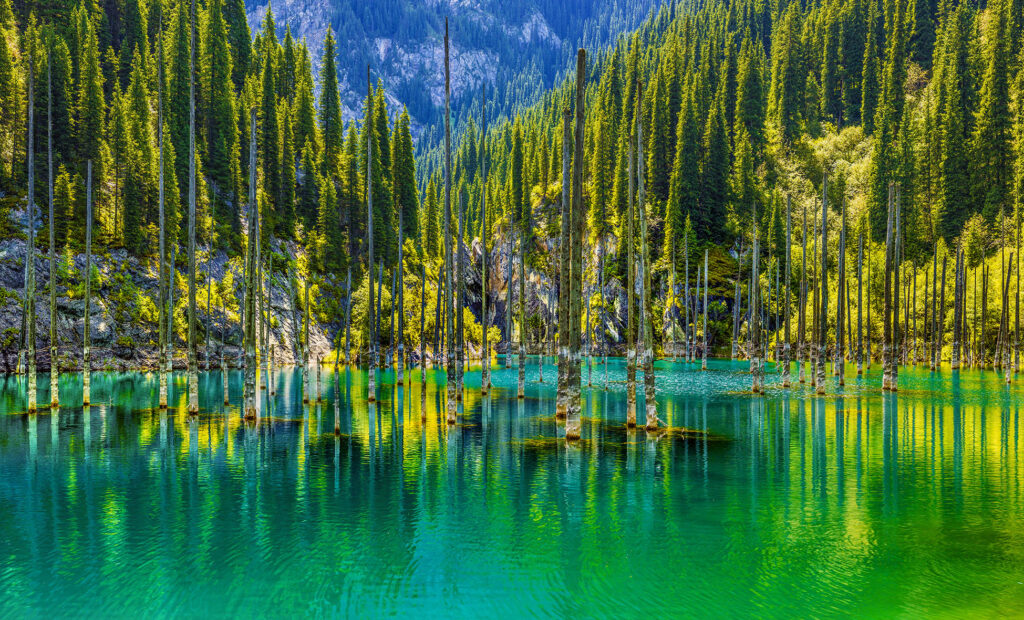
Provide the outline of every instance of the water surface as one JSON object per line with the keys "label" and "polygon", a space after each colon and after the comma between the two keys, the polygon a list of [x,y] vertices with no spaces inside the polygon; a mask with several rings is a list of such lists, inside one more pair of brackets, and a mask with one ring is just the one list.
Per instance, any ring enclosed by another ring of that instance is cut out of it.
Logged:
{"label": "water surface", "polygon": [[[384,372],[376,405],[366,403],[366,373],[343,369],[336,382],[326,371],[323,403],[303,406],[299,371],[282,372],[259,426],[247,426],[239,418],[241,374],[230,373],[232,405],[223,407],[220,371],[203,373],[199,419],[185,416],[186,382],[175,374],[169,411],[158,411],[156,374],[93,374],[93,404],[25,414],[24,378],[0,379],[0,616],[381,616],[634,616],[653,613],[710,616],[1024,616],[1024,506],[1019,434],[1020,387],[1004,385],[995,372],[901,370],[899,395],[882,397],[878,367],[840,388],[832,382],[828,397],[817,398],[804,386],[782,391],[770,366],[768,395],[752,397],[745,363],[709,362],[710,369],[660,360],[657,370],[659,416],[675,430],[665,434],[627,431],[623,362],[594,366],[592,388],[584,388],[583,440],[567,447],[553,415],[555,367],[549,361],[540,384],[536,358],[530,360],[526,400],[515,399],[516,368],[495,370],[492,396],[479,398],[479,373],[468,375],[464,410],[453,428],[443,423],[443,373],[429,371],[425,388],[417,368],[404,388]],[[79,374],[60,378],[63,402],[81,402]],[[48,377],[40,376],[40,401],[48,402]],[[341,437],[334,436],[335,410],[341,422]]]}

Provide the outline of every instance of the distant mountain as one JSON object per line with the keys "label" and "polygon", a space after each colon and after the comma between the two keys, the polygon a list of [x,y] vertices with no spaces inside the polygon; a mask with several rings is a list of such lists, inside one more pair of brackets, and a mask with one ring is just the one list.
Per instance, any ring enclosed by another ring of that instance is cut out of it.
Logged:
{"label": "distant mountain", "polygon": [[[326,28],[333,29],[339,48],[338,69],[345,118],[357,116],[366,91],[365,74],[369,64],[375,81],[382,78],[395,112],[407,105],[418,133],[444,119],[443,45],[444,19],[449,18],[453,111],[478,93],[481,83],[486,82],[497,113],[507,113],[514,105],[531,103],[571,64],[574,50],[581,45],[602,46],[638,26],[656,5],[656,0],[280,0],[271,4],[280,35],[290,26],[294,38],[306,38],[318,72]],[[268,3],[246,1],[248,18],[254,30],[264,19]]]}

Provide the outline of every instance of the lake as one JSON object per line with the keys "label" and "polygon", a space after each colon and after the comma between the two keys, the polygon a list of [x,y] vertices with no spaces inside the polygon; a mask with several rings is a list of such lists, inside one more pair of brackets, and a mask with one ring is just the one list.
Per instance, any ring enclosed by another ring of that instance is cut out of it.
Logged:
{"label": "lake", "polygon": [[[667,432],[627,431],[623,360],[593,367],[593,388],[584,367],[583,439],[567,446],[555,417],[555,365],[549,357],[540,384],[535,356],[529,360],[526,399],[516,399],[516,368],[494,367],[492,394],[481,399],[479,372],[467,374],[464,409],[456,426],[444,424],[444,372],[429,370],[425,386],[414,368],[411,385],[396,388],[392,372],[379,373],[378,403],[366,403],[366,372],[343,368],[336,380],[326,367],[323,403],[303,406],[300,370],[278,372],[276,392],[257,426],[240,420],[242,373],[230,372],[231,405],[223,407],[220,371],[201,373],[200,416],[188,419],[184,373],[173,375],[169,411],[158,410],[156,374],[93,373],[91,407],[81,408],[80,374],[61,376],[62,408],[27,415],[24,377],[0,379],[0,617],[251,616],[550,616],[631,617],[647,614],[701,616],[1024,616],[1024,505],[1020,429],[1021,382],[1006,386],[994,371],[900,369],[900,393],[883,396],[878,365],[862,379],[850,372],[842,389],[829,373],[829,396],[817,398],[806,385],[783,391],[770,364],[766,396],[749,395],[748,362],[709,361],[709,369],[660,359],[656,366],[659,416],[672,428]],[[40,402],[48,402],[49,375],[39,375]],[[334,435],[335,410],[341,419],[341,436]]]}

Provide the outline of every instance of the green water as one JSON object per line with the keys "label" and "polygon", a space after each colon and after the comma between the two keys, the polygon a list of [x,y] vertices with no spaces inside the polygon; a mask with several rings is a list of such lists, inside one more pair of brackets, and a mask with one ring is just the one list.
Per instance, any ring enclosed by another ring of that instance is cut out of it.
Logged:
{"label": "green water", "polygon": [[[783,391],[769,367],[769,393],[762,399],[740,392],[750,384],[744,363],[712,362],[707,373],[685,364],[657,363],[659,416],[678,431],[658,436],[626,431],[622,362],[610,362],[608,388],[585,389],[583,440],[567,448],[553,417],[555,369],[549,363],[539,384],[535,358],[530,362],[526,401],[515,399],[516,368],[495,370],[492,396],[479,398],[479,373],[468,375],[465,411],[454,428],[442,423],[443,375],[430,371],[425,395],[416,369],[412,385],[397,389],[385,372],[376,405],[367,405],[365,373],[342,371],[337,391],[330,377],[322,405],[303,406],[298,372],[284,372],[257,428],[239,420],[241,374],[231,374],[231,406],[223,407],[219,371],[202,375],[201,415],[193,422],[184,414],[185,380],[175,375],[169,412],[158,411],[156,375],[95,374],[92,405],[25,415],[24,379],[0,380],[0,617],[131,616],[532,616],[634,617],[644,614],[729,617],[1024,616],[1024,516],[1018,383],[1007,388],[994,372],[901,371],[899,396],[881,396],[878,368],[819,399],[802,386]],[[79,375],[60,379],[64,402],[80,402]],[[40,402],[48,402],[48,376],[41,376]],[[594,385],[607,383],[603,366],[594,368]],[[333,434],[336,406],[343,435]]]}

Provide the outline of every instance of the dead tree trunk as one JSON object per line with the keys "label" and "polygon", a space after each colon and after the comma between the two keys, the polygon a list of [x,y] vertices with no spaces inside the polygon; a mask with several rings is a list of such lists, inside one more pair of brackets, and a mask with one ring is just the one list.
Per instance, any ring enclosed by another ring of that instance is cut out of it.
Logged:
{"label": "dead tree trunk", "polygon": [[817,394],[822,395],[825,391],[825,372],[828,301],[827,246],[827,195],[828,181],[827,175],[823,178],[822,201],[821,240],[820,271],[819,275],[821,291],[820,296],[820,304],[818,324],[818,354],[816,362],[816,388]]}
{"label": "dead tree trunk", "polygon": [[[568,404],[566,424],[566,441],[577,440],[580,436],[581,394],[580,347],[580,331],[583,271],[582,250],[582,240],[584,232],[583,174],[584,162],[585,79],[586,53],[581,47],[577,56],[575,106],[574,155],[572,179],[572,232],[569,280],[570,285],[569,348],[569,382],[570,398]],[[643,191],[641,184],[640,196]]]}
{"label": "dead tree trunk", "polygon": [[488,334],[489,325],[487,295],[488,284],[487,269],[488,255],[487,204],[486,200],[487,190],[486,108],[486,98],[485,85],[481,85],[481,121],[482,125],[479,155],[482,181],[481,186],[481,231],[480,236],[482,249],[481,272],[481,318],[482,330],[481,353],[481,395],[489,394],[490,386],[490,358]]}
{"label": "dead tree trunk", "polygon": [[195,112],[195,77],[196,15],[195,0],[190,1],[190,62],[189,85],[190,94],[189,111],[189,220],[188,229],[189,275],[188,344],[188,367],[189,383],[188,414],[197,415],[199,410],[198,397],[198,368],[196,330],[196,220],[197,216],[196,209]]}
{"label": "dead tree trunk", "polygon": [[444,54],[445,58],[445,206],[444,221],[445,255],[444,267],[445,273],[445,339],[447,343],[446,352],[447,424],[455,424],[457,417],[454,344],[453,304],[453,286],[451,269],[453,265],[451,230],[452,219],[451,198],[451,178],[452,174],[450,112],[450,75],[448,26],[446,18],[445,25]]}
{"label": "dead tree trunk", "polygon": [[567,106],[563,111],[562,166],[562,192],[560,214],[559,265],[558,298],[558,343],[556,419],[565,418],[568,408],[569,394],[568,380],[569,374],[569,326],[570,232],[570,203],[571,191],[570,170],[572,139],[572,112]]}
{"label": "dead tree trunk", "polygon": [[47,67],[47,88],[48,92],[47,109],[47,132],[48,136],[47,153],[48,181],[49,248],[49,303],[50,315],[49,338],[50,360],[50,384],[51,408],[59,407],[58,377],[59,373],[58,345],[56,324],[57,320],[56,311],[56,294],[57,280],[54,205],[54,187],[52,153],[52,71],[51,57],[48,52]]}
{"label": "dead tree trunk", "polygon": [[256,383],[256,340],[257,250],[259,234],[258,206],[256,200],[256,112],[253,108],[250,112],[250,125],[248,215],[246,262],[246,274],[244,298],[244,306],[243,345],[245,353],[243,400],[243,414],[246,419],[255,419],[257,412]]}
{"label": "dead tree trunk", "polygon": [[[86,236],[85,243],[86,257],[84,279],[85,286],[83,328],[83,406],[89,406],[91,398],[91,298],[92,242],[93,215],[92,208],[92,160],[87,160],[86,194]],[[166,407],[166,376],[161,363],[160,373],[163,377],[163,406]],[[163,312],[161,312],[161,323],[159,327],[161,335],[165,337],[164,330],[162,323]],[[161,224],[161,238],[163,228]]]}

